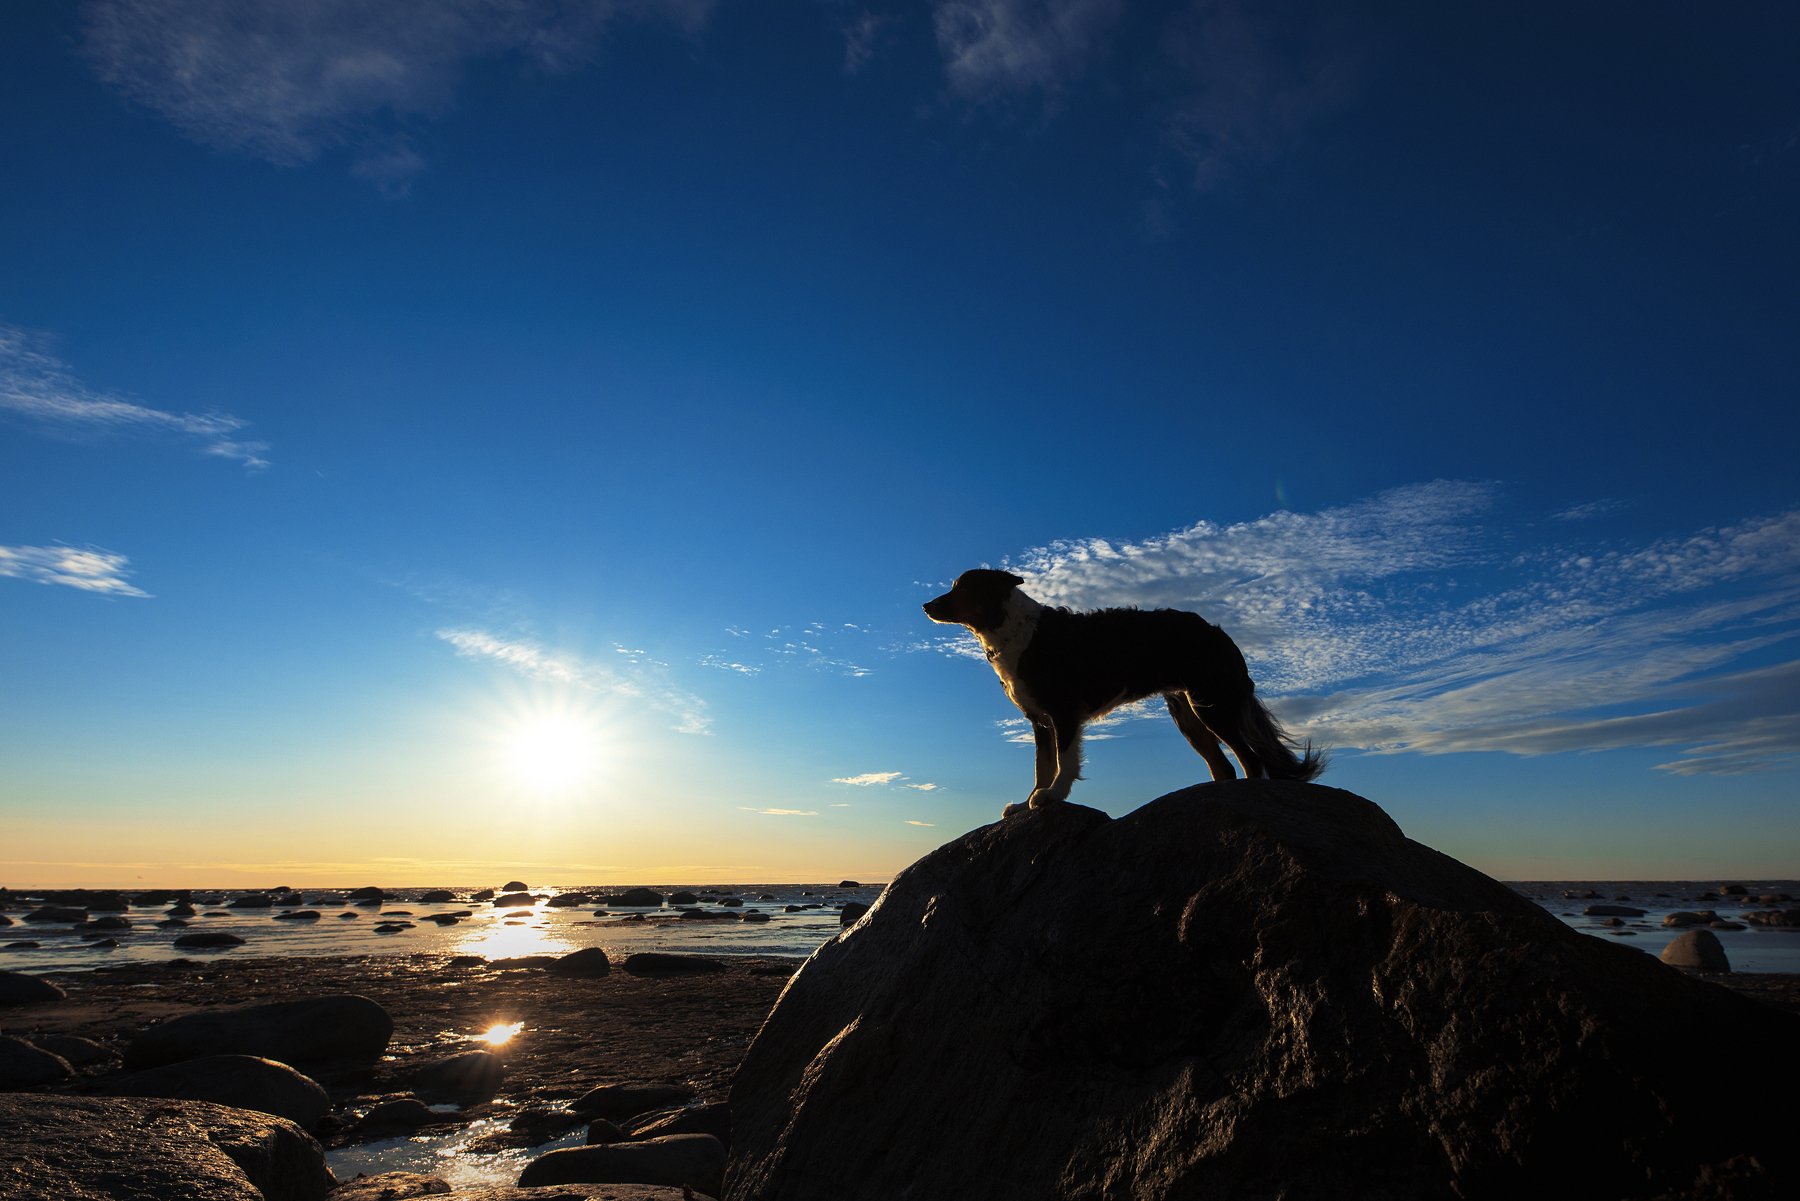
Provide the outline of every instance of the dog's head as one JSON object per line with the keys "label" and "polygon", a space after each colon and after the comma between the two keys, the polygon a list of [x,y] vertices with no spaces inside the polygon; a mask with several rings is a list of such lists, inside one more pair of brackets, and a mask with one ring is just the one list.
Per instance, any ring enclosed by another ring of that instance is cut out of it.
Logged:
{"label": "dog's head", "polygon": [[966,571],[957,578],[949,592],[924,604],[924,612],[934,622],[963,625],[976,630],[995,630],[1005,622],[1007,600],[1024,580],[1009,572],[984,568]]}

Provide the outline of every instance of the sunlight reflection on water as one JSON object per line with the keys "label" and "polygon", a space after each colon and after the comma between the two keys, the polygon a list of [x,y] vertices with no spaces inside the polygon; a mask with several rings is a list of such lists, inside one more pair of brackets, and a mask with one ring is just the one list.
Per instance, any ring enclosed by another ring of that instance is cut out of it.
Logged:
{"label": "sunlight reflection on water", "polygon": [[579,944],[568,935],[551,930],[544,922],[525,925],[493,925],[469,930],[468,936],[453,943],[452,954],[478,955],[488,959],[498,959],[534,955],[559,955],[578,949]]}

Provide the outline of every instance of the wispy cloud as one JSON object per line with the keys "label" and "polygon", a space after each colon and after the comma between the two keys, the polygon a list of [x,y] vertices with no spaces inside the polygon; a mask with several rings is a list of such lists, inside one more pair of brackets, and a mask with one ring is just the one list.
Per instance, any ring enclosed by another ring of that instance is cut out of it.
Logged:
{"label": "wispy cloud", "polygon": [[834,778],[831,782],[841,784],[863,787],[888,784],[902,777],[903,773],[899,772],[868,772],[853,776]]}
{"label": "wispy cloud", "polygon": [[734,641],[733,649],[701,656],[699,665],[752,677],[772,668],[801,666],[806,669],[861,679],[875,673],[867,662],[869,631],[856,623],[815,621],[779,626],[756,632],[734,624],[725,629]]}
{"label": "wispy cloud", "polygon": [[590,62],[607,28],[623,18],[656,18],[695,30],[710,8],[710,0],[258,0],[92,0],[85,8],[83,52],[101,79],[135,102],[161,115],[195,142],[289,166],[311,162],[326,151],[349,147],[355,156],[352,171],[391,192],[403,191],[426,162],[413,139],[420,122],[446,113],[468,65],[487,58],[513,55],[547,71],[564,70]]}
{"label": "wispy cloud", "polygon": [[71,587],[79,590],[117,596],[146,597],[152,595],[129,582],[129,559],[124,555],[94,548],[78,548],[63,546],[0,546],[0,577],[18,578],[38,583]]}
{"label": "wispy cloud", "polygon": [[473,628],[443,628],[436,634],[465,658],[497,664],[526,677],[559,685],[577,687],[599,693],[633,698],[675,719],[678,733],[709,734],[711,722],[703,700],[675,686],[668,678],[667,665],[635,649],[615,647],[615,659],[604,664],[569,654],[555,652],[529,640],[503,637]]}
{"label": "wispy cloud", "polygon": [[249,422],[226,413],[177,413],[153,408],[111,393],[89,388],[50,349],[47,337],[0,322],[0,410],[22,418],[45,431],[72,434],[170,435],[194,441],[206,454],[238,462],[255,470],[269,466],[263,454],[268,444],[239,436]]}
{"label": "wispy cloud", "polygon": [[1438,480],[1314,514],[1284,512],[1226,527],[1206,522],[1142,541],[1070,540],[1030,550],[1010,564],[1040,599],[1081,608],[1131,604],[1197,609],[1225,627],[1241,645],[1264,692],[1289,695],[1280,707],[1303,733],[1338,746],[1382,752],[1506,751],[1519,754],[1650,746],[1680,748],[1663,770],[1682,774],[1740,772],[1785,761],[1800,750],[1800,693],[1786,672],[1800,631],[1800,509],[1638,544],[1583,545],[1560,541],[1572,528],[1508,512],[1506,491],[1490,483]]}
{"label": "wispy cloud", "polygon": [[930,828],[935,827],[936,823],[913,819],[905,819],[903,823],[912,826]]}
{"label": "wispy cloud", "polygon": [[781,808],[759,808],[748,806],[738,806],[742,810],[766,816],[774,816],[787,817],[791,816],[806,817],[818,817],[818,811]]}
{"label": "wispy cloud", "polygon": [[1086,70],[1120,17],[1125,6],[1122,0],[940,0],[933,6],[933,25],[947,80],[952,90],[966,97],[980,98],[1026,91],[1050,93]]}

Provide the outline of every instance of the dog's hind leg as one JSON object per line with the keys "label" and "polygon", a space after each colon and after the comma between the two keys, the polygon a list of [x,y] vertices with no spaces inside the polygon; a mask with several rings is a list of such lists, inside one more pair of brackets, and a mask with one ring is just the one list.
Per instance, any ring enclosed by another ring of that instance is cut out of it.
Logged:
{"label": "dog's hind leg", "polygon": [[1206,725],[1236,756],[1246,778],[1250,779],[1267,778],[1268,774],[1261,759],[1252,749],[1246,733],[1241,726],[1239,715],[1221,706],[1209,707]]}
{"label": "dog's hind leg", "polygon": [[1214,781],[1234,779],[1237,774],[1221,748],[1220,743],[1198,714],[1190,697],[1185,693],[1166,693],[1164,698],[1169,711],[1182,735],[1205,761]]}

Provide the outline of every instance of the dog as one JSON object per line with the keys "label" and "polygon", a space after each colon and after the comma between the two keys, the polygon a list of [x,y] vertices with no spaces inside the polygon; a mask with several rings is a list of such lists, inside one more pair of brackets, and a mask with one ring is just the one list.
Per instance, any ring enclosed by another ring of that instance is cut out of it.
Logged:
{"label": "dog", "polygon": [[974,633],[1010,698],[1031,723],[1036,751],[1034,786],[1026,803],[1007,805],[1002,816],[1066,801],[1079,772],[1082,726],[1124,704],[1161,693],[1180,732],[1206,763],[1215,781],[1236,778],[1220,744],[1229,747],[1247,777],[1310,781],[1324,769],[1324,756],[1307,743],[1297,752],[1282,727],[1257,698],[1241,651],[1224,631],[1193,613],[1177,610],[1107,609],[1082,613],[1041,604],[1019,589],[1025,580],[1007,571],[975,568],[957,577],[950,591],[924,604],[924,612],[934,623],[963,625]]}

